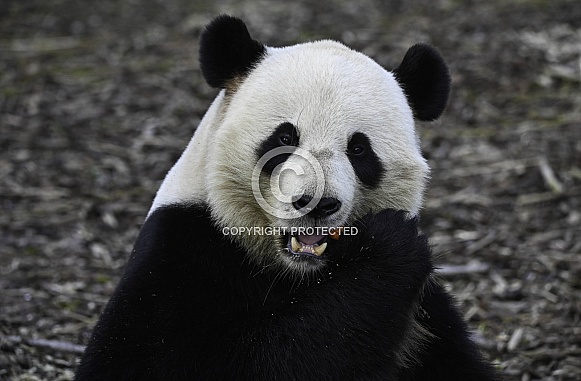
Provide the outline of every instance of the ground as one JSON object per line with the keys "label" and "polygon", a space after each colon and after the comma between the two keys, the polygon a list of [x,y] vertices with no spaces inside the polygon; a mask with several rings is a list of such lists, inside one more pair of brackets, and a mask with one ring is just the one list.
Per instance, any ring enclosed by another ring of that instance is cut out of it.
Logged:
{"label": "ground", "polygon": [[165,173],[179,156],[216,92],[203,82],[197,61],[198,36],[203,25],[218,13],[230,13],[244,18],[255,36],[270,45],[278,46],[322,38],[337,39],[367,54],[387,68],[394,68],[410,45],[423,40],[437,46],[450,65],[454,87],[446,114],[439,122],[419,125],[423,149],[433,172],[421,221],[439,257],[441,277],[455,295],[485,354],[509,380],[581,380],[581,8],[576,0],[464,1],[335,0],[312,2],[304,0],[282,3],[267,1],[103,0],[99,2],[14,0],[0,4],[0,347],[0,380],[70,380],[82,349],[99,314],[114,289],[152,199]]}

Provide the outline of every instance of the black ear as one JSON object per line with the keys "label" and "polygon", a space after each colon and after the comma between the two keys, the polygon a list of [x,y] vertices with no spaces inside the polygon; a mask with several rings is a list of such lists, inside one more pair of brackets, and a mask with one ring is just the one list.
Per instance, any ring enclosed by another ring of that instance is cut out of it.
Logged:
{"label": "black ear", "polygon": [[201,35],[199,58],[201,70],[206,81],[210,86],[218,88],[225,88],[228,82],[238,77],[245,76],[264,56],[266,49],[261,43],[252,39],[243,21],[237,18],[225,14],[217,17],[206,26]]}
{"label": "black ear", "polygon": [[420,43],[413,46],[408,50],[400,65],[392,72],[403,89],[414,113],[415,118],[424,121],[432,121],[438,118],[442,114],[446,107],[450,90],[450,76],[447,66],[439,52],[430,45]]}

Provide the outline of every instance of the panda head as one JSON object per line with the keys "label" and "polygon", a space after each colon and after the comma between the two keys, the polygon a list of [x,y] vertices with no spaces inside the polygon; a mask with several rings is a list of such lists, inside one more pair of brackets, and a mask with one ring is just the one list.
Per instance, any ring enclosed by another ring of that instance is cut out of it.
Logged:
{"label": "panda head", "polygon": [[279,48],[267,47],[251,38],[244,23],[239,19],[224,15],[215,19],[203,31],[200,42],[200,62],[202,73],[208,84],[222,90],[208,111],[183,155],[168,175],[159,191],[152,210],[162,205],[202,203],[208,207],[217,225],[243,246],[256,263],[266,266],[275,264],[305,273],[324,267],[333,250],[332,240],[324,233],[333,228],[349,226],[357,217],[386,208],[405,210],[414,216],[419,211],[429,170],[420,150],[413,119],[428,121],[438,118],[446,106],[450,83],[447,67],[436,50],[424,43],[411,47],[397,68],[390,73],[368,57],[334,41],[320,41]]}

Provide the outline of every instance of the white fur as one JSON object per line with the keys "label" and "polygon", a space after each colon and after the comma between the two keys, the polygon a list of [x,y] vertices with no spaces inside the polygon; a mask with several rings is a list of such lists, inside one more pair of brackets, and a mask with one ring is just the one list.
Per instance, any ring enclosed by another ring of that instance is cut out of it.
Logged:
{"label": "white fur", "polygon": [[[361,214],[386,208],[404,209],[416,215],[421,206],[425,184],[429,170],[419,148],[412,113],[402,90],[392,75],[366,56],[351,50],[337,42],[321,41],[282,48],[268,48],[266,56],[232,94],[220,93],[208,111],[182,156],[166,177],[149,213],[162,206],[177,203],[204,203],[209,205],[216,220],[223,226],[276,226],[309,225],[309,219],[282,220],[264,212],[254,199],[251,186],[252,171],[257,160],[255,149],[281,123],[290,122],[298,127],[301,147],[317,158],[323,169],[325,178],[319,179],[307,170],[304,176],[281,175],[282,188],[297,195],[316,186],[317,181],[325,181],[325,196],[338,198],[344,206],[325,223],[336,226],[345,224]],[[373,189],[368,189],[358,180],[346,155],[348,140],[357,131],[367,135],[385,170],[382,182]],[[249,236],[240,238],[244,246],[255,253],[259,261],[264,259],[265,253],[282,252],[279,241],[263,236]],[[267,191],[266,200],[281,208],[289,207],[276,202]],[[289,166],[300,159],[291,156],[284,165]],[[260,180],[268,188],[268,176]]]}
{"label": "white fur", "polygon": [[175,204],[194,204],[205,203],[207,198],[206,173],[206,168],[209,156],[213,152],[211,143],[220,124],[224,110],[224,95],[222,91],[216,98],[208,110],[180,158],[167,174],[158,191],[147,216],[160,207]]}

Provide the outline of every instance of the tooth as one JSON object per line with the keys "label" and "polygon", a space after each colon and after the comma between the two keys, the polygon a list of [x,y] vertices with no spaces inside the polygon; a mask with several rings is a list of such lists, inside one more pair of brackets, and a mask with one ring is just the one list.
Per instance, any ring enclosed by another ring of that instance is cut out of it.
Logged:
{"label": "tooth", "polygon": [[292,236],[291,239],[291,247],[294,252],[298,252],[301,250],[302,246],[294,236]]}
{"label": "tooth", "polygon": [[324,252],[327,246],[327,242],[324,242],[324,243],[314,248],[314,254],[318,256],[321,256]]}

